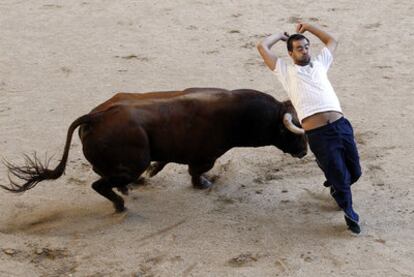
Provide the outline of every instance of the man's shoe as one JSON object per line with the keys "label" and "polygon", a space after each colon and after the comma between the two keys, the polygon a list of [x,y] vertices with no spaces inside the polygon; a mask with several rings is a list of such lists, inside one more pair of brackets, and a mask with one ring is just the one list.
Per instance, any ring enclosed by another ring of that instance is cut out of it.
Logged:
{"label": "man's shoe", "polygon": [[329,187],[330,189],[330,194],[333,198],[335,193],[336,193],[335,189],[331,186]]}
{"label": "man's shoe", "polygon": [[358,223],[353,220],[349,218],[345,215],[344,217],[349,230],[351,230],[352,233],[359,234],[361,231],[361,229]]}
{"label": "man's shoe", "polygon": [[324,180],[323,186],[325,187],[329,187],[332,186],[328,183],[327,179],[325,182]]}

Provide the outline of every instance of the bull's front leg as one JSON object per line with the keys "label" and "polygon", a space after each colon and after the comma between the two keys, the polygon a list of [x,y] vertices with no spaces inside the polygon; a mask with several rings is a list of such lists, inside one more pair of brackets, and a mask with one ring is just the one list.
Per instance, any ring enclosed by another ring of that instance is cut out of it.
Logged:
{"label": "bull's front leg", "polygon": [[199,163],[189,164],[189,172],[192,178],[192,183],[194,188],[201,189],[205,189],[209,188],[214,184],[205,177],[201,175],[205,172],[206,172],[211,169],[214,165],[215,160],[211,162],[207,162]]}

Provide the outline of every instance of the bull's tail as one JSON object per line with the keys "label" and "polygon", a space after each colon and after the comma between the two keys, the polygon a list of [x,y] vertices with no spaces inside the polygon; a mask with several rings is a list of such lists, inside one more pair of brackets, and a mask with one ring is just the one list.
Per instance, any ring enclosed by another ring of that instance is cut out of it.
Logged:
{"label": "bull's tail", "polygon": [[[27,154],[25,157],[26,164],[23,166],[17,166],[6,161],[4,163],[9,171],[9,177],[10,185],[9,187],[0,185],[0,187],[6,190],[17,193],[26,191],[36,186],[40,182],[46,180],[53,180],[59,178],[64,172],[66,165],[73,133],[78,126],[82,124],[88,123],[94,118],[94,114],[88,114],[80,117],[73,122],[68,129],[66,141],[63,156],[60,162],[54,170],[47,169],[50,159],[43,164],[41,163],[35,153],[32,159]],[[13,181],[10,177],[10,173],[25,183],[19,184]]]}

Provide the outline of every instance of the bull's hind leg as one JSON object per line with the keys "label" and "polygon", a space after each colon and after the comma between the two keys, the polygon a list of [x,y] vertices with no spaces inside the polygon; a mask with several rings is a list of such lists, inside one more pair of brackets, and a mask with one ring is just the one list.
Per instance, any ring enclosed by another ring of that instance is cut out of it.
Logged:
{"label": "bull's hind leg", "polygon": [[108,178],[101,178],[101,179],[97,181],[92,184],[92,188],[97,192],[112,202],[117,213],[118,212],[123,212],[125,209],[124,202],[123,198],[115,193],[112,189],[114,187],[114,183],[113,185]]}
{"label": "bull's hind leg", "polygon": [[[145,131],[141,127],[131,124],[132,120],[128,120],[128,115],[124,115],[126,116],[105,122],[102,126],[94,127],[99,130],[90,134],[83,142],[83,149],[85,156],[93,166],[95,171],[103,178],[92,184],[93,189],[112,202],[117,212],[125,211],[124,200],[112,190],[116,188],[122,193],[127,193],[127,185],[137,180],[150,163],[150,157],[148,139]],[[120,113],[124,112],[128,114],[130,112],[121,110]],[[125,120],[128,124],[124,123]]]}
{"label": "bull's hind leg", "polygon": [[113,204],[116,212],[121,212],[125,211],[124,201],[122,197],[117,194],[113,191],[113,188],[117,188],[120,192],[124,194],[128,194],[128,190],[127,185],[137,180],[139,176],[143,173],[149,164],[149,159],[148,155],[141,155],[142,160],[136,163],[137,166],[134,169],[134,175],[127,172],[119,172],[115,175],[108,177],[104,177],[92,184],[93,189],[103,196],[110,200]]}
{"label": "bull's hind leg", "polygon": [[205,177],[201,175],[205,172],[206,172],[211,169],[214,165],[214,161],[210,161],[208,162],[189,164],[189,172],[192,177],[192,183],[194,188],[201,189],[205,189],[209,188],[213,185],[211,181],[210,181]]}

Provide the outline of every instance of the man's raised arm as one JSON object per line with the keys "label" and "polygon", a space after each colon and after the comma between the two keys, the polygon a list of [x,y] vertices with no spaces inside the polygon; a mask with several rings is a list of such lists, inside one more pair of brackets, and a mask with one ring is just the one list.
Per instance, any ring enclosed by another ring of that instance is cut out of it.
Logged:
{"label": "man's raised arm", "polygon": [[331,35],[324,31],[310,24],[306,23],[299,23],[296,28],[297,33],[303,33],[307,31],[311,33],[320,39],[326,46],[330,51],[332,55],[334,53],[338,43]]}
{"label": "man's raised arm", "polygon": [[271,47],[280,40],[285,41],[289,38],[287,33],[280,33],[278,34],[274,34],[267,37],[262,41],[257,44],[257,48],[265,63],[272,71],[275,69],[277,60],[278,59],[276,55],[275,54],[271,52]]}

